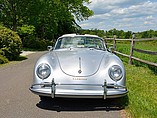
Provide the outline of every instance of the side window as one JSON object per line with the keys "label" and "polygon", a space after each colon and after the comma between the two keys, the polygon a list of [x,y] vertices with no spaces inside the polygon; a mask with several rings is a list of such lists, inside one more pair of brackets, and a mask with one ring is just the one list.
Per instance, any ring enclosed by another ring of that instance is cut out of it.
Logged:
{"label": "side window", "polygon": [[55,43],[57,43],[55,49],[60,49],[62,41],[61,39],[57,39],[59,40]]}

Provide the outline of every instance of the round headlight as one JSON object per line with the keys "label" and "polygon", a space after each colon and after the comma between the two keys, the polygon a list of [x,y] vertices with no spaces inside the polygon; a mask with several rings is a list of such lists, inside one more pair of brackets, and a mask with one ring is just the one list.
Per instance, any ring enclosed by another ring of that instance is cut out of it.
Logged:
{"label": "round headlight", "polygon": [[123,74],[122,75],[122,70],[120,66],[116,65],[112,66],[109,70],[109,74],[110,78],[114,80],[115,81],[117,81],[121,79]]}
{"label": "round headlight", "polygon": [[39,78],[43,79],[47,79],[45,78],[49,77],[50,73],[51,75],[51,70],[49,65],[48,64],[44,64],[44,63],[40,65],[39,65],[37,69],[37,72],[36,72]]}

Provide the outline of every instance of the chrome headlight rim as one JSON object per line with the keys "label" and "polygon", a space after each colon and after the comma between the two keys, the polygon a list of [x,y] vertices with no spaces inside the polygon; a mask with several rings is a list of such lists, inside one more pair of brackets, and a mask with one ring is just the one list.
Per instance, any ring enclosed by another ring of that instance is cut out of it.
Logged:
{"label": "chrome headlight rim", "polygon": [[41,79],[46,79],[50,76],[51,72],[51,68],[50,68],[49,64],[43,63],[39,65],[38,66],[36,72],[37,76]]}
{"label": "chrome headlight rim", "polygon": [[108,72],[111,79],[115,81],[117,81],[121,80],[123,76],[123,72],[121,67],[118,65],[114,65],[110,67]]}

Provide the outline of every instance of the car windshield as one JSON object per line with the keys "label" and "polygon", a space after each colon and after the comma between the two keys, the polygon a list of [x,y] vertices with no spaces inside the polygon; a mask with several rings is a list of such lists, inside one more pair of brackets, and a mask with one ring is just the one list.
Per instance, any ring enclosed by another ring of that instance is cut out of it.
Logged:
{"label": "car windshield", "polygon": [[55,49],[71,48],[92,48],[99,49],[103,50],[104,49],[104,45],[103,41],[99,38],[95,37],[83,37],[79,36],[81,37],[65,37],[58,39]]}

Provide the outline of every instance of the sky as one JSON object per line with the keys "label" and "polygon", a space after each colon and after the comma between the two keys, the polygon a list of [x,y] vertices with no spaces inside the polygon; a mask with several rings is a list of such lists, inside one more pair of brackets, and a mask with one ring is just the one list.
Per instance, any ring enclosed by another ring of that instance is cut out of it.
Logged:
{"label": "sky", "polygon": [[87,20],[82,22],[76,22],[84,29],[99,29],[107,31],[111,29],[115,28],[118,30],[131,31],[136,32],[140,32],[152,29],[153,30],[157,30],[157,0],[89,0],[92,2],[88,5],[86,5],[89,9],[93,10],[94,14],[94,15]]}

